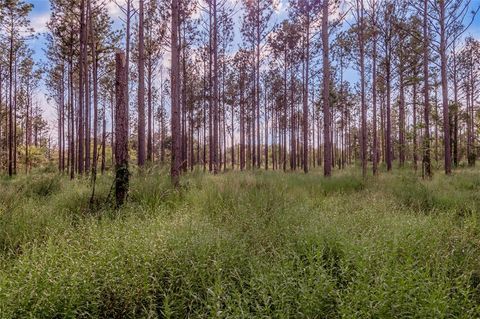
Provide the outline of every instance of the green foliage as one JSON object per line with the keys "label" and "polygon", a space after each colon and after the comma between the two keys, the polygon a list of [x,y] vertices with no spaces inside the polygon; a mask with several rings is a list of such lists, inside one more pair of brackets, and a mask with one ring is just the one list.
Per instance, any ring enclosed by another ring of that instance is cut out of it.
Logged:
{"label": "green foliage", "polygon": [[447,318],[472,318],[480,316],[480,225],[478,213],[480,171],[465,169],[448,178],[437,173],[432,181],[423,181],[408,171],[401,170],[364,181],[361,177],[348,171],[326,180],[316,171],[308,175],[258,171],[251,173],[232,172],[215,176],[195,172],[183,177],[180,189],[172,189],[167,171],[153,167],[133,173],[127,203],[118,211],[112,209],[113,199],[109,195],[114,176],[98,176],[95,205],[89,204],[90,188],[88,179],[75,181],[48,171],[37,171],[28,176],[0,180],[0,318],[72,318],[83,317],[106,318],[208,318],[212,317],[251,318]]}
{"label": "green foliage", "polygon": [[[470,169],[464,169],[461,174],[454,177],[436,176],[433,181],[426,182],[413,175],[413,173],[406,171],[389,178],[386,182],[392,194],[398,199],[400,203],[416,212],[430,213],[435,212],[455,213],[460,216],[472,214],[480,209],[480,175],[478,171]],[[385,185],[381,184],[382,188]]]}

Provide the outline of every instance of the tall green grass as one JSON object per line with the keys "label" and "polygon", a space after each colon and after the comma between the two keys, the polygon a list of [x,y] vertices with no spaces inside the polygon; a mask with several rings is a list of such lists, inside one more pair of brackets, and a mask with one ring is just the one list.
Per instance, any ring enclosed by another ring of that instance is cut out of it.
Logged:
{"label": "tall green grass", "polygon": [[88,180],[71,181],[52,172],[38,173],[0,181],[0,318],[7,318],[360,318],[475,318],[480,316],[480,227],[478,217],[480,170],[465,169],[450,177],[436,175],[432,181],[423,181],[408,171],[401,170],[365,180],[352,171],[340,172],[326,180],[317,171],[308,175],[276,172],[232,172],[214,176],[197,172],[186,175],[179,190],[171,188],[166,171],[153,169],[133,175],[128,203],[119,212],[110,208],[112,176],[99,176],[95,204],[89,203],[91,189]]}

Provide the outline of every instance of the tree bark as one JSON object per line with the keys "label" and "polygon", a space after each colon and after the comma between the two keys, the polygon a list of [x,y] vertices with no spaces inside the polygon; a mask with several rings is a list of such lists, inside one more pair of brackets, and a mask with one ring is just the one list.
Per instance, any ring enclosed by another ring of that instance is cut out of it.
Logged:
{"label": "tree bark", "polygon": [[179,5],[178,0],[171,0],[171,7],[172,14],[171,23],[171,132],[172,136],[171,165],[171,176],[172,182],[175,187],[179,187],[179,181],[181,166],[181,150],[180,113],[180,105],[179,101],[180,87],[179,79],[180,75],[179,64],[180,63],[179,58],[178,33],[179,25]]}
{"label": "tree bark", "polygon": [[93,156],[92,175],[95,177],[97,173],[98,149],[98,76],[97,72],[98,64],[98,58],[96,46],[96,41],[93,22],[91,4],[91,0],[88,0],[88,2],[90,17],[89,21],[90,25],[91,51],[93,62],[92,60],[93,92],[93,106],[94,104],[93,113]]}
{"label": "tree bark", "polygon": [[152,66],[152,58],[150,55],[148,58],[147,76],[148,94],[147,92],[148,113],[147,118],[148,116],[147,133],[147,161],[152,162],[153,160],[153,135],[154,129],[152,129],[152,125],[153,121],[152,114],[153,103],[152,98],[153,92],[152,79],[153,75]]}
{"label": "tree bark", "polygon": [[364,29],[364,7],[363,0],[357,3],[357,7],[359,6],[357,15],[360,20],[359,41],[360,57],[360,70],[361,100],[361,150],[362,172],[363,177],[366,177],[367,173],[367,114],[365,96],[365,60]]}
{"label": "tree bark", "polygon": [[85,0],[81,0],[80,27],[80,50],[79,73],[79,93],[77,109],[78,115],[78,143],[77,166],[77,170],[79,174],[83,174],[84,170],[84,103],[85,90],[84,71],[85,71],[84,64],[85,61],[84,56],[85,52],[84,48],[86,44],[85,41],[86,28],[85,17]]}
{"label": "tree bark", "polygon": [[422,170],[425,177],[430,178],[432,174],[431,171],[430,146],[430,133],[429,118],[430,114],[429,97],[429,47],[428,20],[428,0],[424,0],[423,15],[423,65],[424,87],[424,126],[423,149],[423,157],[422,162],[423,170]]}
{"label": "tree bark", "polygon": [[127,196],[129,185],[128,156],[128,123],[126,99],[128,94],[126,74],[126,63],[125,54],[120,51],[116,51],[116,77],[115,88],[116,94],[115,131],[116,135],[115,144],[115,159],[116,175],[115,184],[116,204],[117,208],[123,204]]}
{"label": "tree bark", "polygon": [[322,34],[323,56],[323,103],[324,125],[324,176],[331,176],[332,162],[330,126],[331,115],[330,111],[329,98],[330,89],[329,85],[330,79],[329,47],[329,30],[328,26],[329,8],[329,0],[324,0],[322,11]]}
{"label": "tree bark", "polygon": [[144,0],[139,0],[139,12],[138,35],[138,90],[137,94],[138,100],[138,140],[137,163],[140,167],[144,166],[145,162],[145,80],[144,82],[145,74],[145,65],[144,42]]}
{"label": "tree bark", "polygon": [[445,0],[439,0],[439,10],[440,15],[439,19],[440,27],[440,47],[441,71],[442,99],[443,121],[444,145],[444,166],[445,174],[450,175],[451,173],[451,155],[450,132],[450,125],[449,116],[450,118],[448,95],[448,85],[447,62],[448,64],[447,56],[446,21],[446,11],[446,5]]}
{"label": "tree bark", "polygon": [[373,134],[372,160],[373,164],[372,167],[373,175],[377,175],[378,171],[378,148],[377,125],[377,69],[377,37],[376,12],[376,4],[375,0],[373,0],[372,5],[372,20],[373,30],[372,67],[372,101],[373,117],[372,122],[373,130],[372,134]]}
{"label": "tree bark", "polygon": [[309,132],[309,121],[308,123],[309,115],[308,103],[309,91],[309,72],[310,64],[309,66],[310,54],[310,16],[309,3],[307,0],[307,7],[306,22],[305,29],[306,27],[305,44],[305,63],[304,80],[303,105],[303,168],[305,173],[308,173],[309,167],[308,163],[309,143],[309,138],[308,140]]}
{"label": "tree bark", "polygon": [[9,101],[8,124],[8,174],[10,177],[13,176],[13,118],[13,102],[14,104],[13,97],[13,78],[14,48],[14,38],[12,33],[10,36],[9,59]]}

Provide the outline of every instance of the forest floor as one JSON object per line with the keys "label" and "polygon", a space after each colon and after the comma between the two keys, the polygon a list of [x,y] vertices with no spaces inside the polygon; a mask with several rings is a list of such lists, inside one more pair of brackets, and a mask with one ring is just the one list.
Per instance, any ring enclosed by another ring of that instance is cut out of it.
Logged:
{"label": "forest floor", "polygon": [[186,318],[414,318],[480,318],[480,169],[458,169],[450,178],[437,171],[432,181],[424,181],[409,169],[397,170],[363,181],[356,168],[335,172],[331,179],[322,178],[320,171],[307,174],[264,171],[223,173],[216,176],[200,173],[190,173],[183,177],[181,190],[172,190],[166,170],[152,169],[133,175],[128,203],[117,212],[107,205],[113,176],[99,176],[95,205],[89,204],[91,190],[87,180],[69,181],[67,177],[45,170],[22,176],[0,179],[0,318]]}

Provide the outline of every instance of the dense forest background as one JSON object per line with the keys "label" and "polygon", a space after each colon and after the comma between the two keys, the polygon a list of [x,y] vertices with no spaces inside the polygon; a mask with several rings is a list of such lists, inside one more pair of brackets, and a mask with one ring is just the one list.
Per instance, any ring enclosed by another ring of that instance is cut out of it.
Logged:
{"label": "dense forest background", "polygon": [[[342,169],[355,162],[360,162],[364,176],[370,169],[376,175],[379,165],[390,169],[407,165],[429,177],[433,166],[443,166],[446,174],[463,163],[473,166],[477,157],[479,42],[469,31],[479,7],[474,1],[398,1],[376,0],[332,1],[309,0],[295,1],[162,1],[50,0],[50,18],[47,23],[45,61],[36,61],[30,44],[34,33],[28,18],[34,6],[24,1],[4,0],[1,7],[0,103],[1,113],[0,137],[2,142],[1,165],[9,175],[49,162],[56,162],[59,170],[72,176],[103,172],[114,165],[116,113],[115,76],[115,50],[122,49],[125,55],[128,156],[141,167],[148,163],[172,163],[172,175],[198,167],[215,173],[229,169],[307,170],[321,165],[327,177],[335,167]],[[34,97],[37,90],[48,92],[50,104],[55,106],[57,119],[47,119]],[[111,17],[112,6],[119,13],[119,17]]]}

